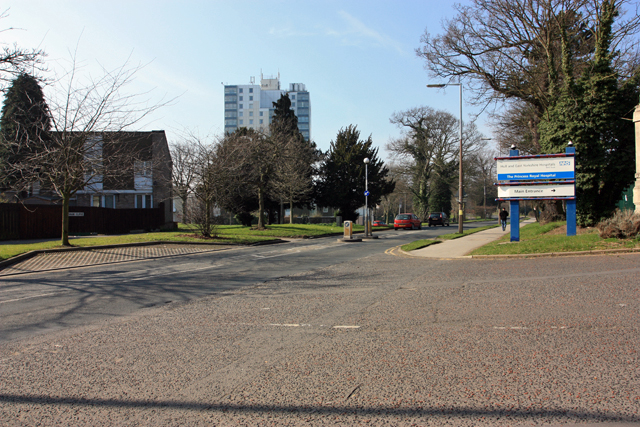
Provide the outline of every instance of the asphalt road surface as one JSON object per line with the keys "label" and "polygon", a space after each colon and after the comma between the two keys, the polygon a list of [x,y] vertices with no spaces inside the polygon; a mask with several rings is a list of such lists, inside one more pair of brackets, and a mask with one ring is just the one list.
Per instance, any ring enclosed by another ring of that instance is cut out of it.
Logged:
{"label": "asphalt road surface", "polygon": [[[17,338],[24,338],[54,330],[90,324],[119,316],[133,314],[142,309],[174,302],[182,302],[209,295],[231,292],[260,282],[345,262],[357,264],[359,259],[412,241],[458,231],[453,227],[426,227],[422,230],[390,230],[378,233],[379,239],[358,243],[339,243],[337,237],[297,240],[283,244],[253,247],[241,247],[229,250],[98,266],[5,277],[0,277],[0,343]],[[466,229],[482,226],[488,223],[468,223]]]}
{"label": "asphalt road surface", "polygon": [[502,260],[438,260],[401,256],[389,249],[442,228],[410,232],[387,232],[380,240],[357,244],[339,244],[330,239],[137,262],[2,279],[0,311],[3,341],[0,347],[0,425],[490,425],[550,425],[594,423],[636,425],[640,422],[640,258],[637,254]]}

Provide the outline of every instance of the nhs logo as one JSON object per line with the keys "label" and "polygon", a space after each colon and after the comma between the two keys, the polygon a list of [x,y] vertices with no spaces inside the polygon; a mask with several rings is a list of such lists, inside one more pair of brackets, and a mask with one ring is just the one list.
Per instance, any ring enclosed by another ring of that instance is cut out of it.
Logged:
{"label": "nhs logo", "polygon": [[559,166],[571,166],[571,161],[565,160],[561,160],[563,161],[559,161]]}

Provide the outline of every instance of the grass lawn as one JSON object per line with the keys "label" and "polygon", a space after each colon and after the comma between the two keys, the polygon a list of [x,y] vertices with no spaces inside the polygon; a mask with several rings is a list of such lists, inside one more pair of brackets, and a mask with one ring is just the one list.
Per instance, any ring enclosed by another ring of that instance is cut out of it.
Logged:
{"label": "grass lawn", "polygon": [[496,241],[475,250],[470,255],[532,254],[541,253],[584,251],[608,249],[640,248],[640,240],[636,239],[627,240],[613,239],[604,239],[600,238],[596,229],[580,229],[576,236],[566,236],[565,221],[542,225],[535,223],[524,226],[520,230],[520,242],[510,242],[509,233]]}
{"label": "grass lawn", "polygon": [[[83,247],[159,241],[193,243],[230,244],[249,244],[281,238],[295,238],[316,237],[336,233],[342,233],[344,229],[340,226],[309,224],[297,224],[269,225],[266,230],[253,230],[249,227],[244,227],[239,225],[229,226],[218,226],[218,238],[210,239],[204,239],[193,236],[197,233],[194,228],[180,223],[178,231],[157,232],[121,235],[117,236],[108,236],[73,238],[70,242],[73,246]],[[23,244],[0,244],[0,261],[14,256],[34,250],[52,249],[61,248],[59,240],[46,242]],[[365,227],[354,225],[354,231],[363,231]]]}

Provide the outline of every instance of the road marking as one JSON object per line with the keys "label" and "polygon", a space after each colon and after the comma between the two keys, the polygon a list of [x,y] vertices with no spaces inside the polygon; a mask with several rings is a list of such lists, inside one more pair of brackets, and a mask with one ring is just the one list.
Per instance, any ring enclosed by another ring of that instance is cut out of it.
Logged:
{"label": "road marking", "polygon": [[284,327],[311,327],[311,324],[269,324],[269,326]]}
{"label": "road marking", "polygon": [[334,326],[331,328],[336,329],[359,329],[360,327],[361,326],[349,325],[337,325],[339,326]]}
{"label": "road marking", "polygon": [[47,296],[59,294],[60,293],[48,293],[46,294],[42,294],[25,297],[8,300],[2,301],[0,301],[0,304],[11,302],[19,301],[29,299]]}
{"label": "road marking", "polygon": [[524,330],[529,329],[526,327],[519,326],[509,327],[505,327],[495,326],[492,328],[500,330]]}

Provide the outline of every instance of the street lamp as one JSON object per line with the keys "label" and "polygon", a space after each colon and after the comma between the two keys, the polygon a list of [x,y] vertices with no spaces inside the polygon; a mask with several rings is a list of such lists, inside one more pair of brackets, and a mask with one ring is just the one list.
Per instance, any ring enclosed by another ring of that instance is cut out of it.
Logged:
{"label": "street lamp", "polygon": [[369,223],[368,200],[368,194],[369,196],[368,187],[368,164],[370,163],[370,159],[365,157],[364,161],[365,167],[365,222],[365,237],[369,237],[370,235]]}
{"label": "street lamp", "polygon": [[431,84],[425,85],[429,88],[443,88],[447,86],[459,86],[460,108],[460,123],[459,136],[460,140],[459,157],[459,197],[458,204],[459,202],[458,229],[458,233],[463,233],[463,215],[464,217],[463,208],[463,167],[462,163],[463,157],[463,146],[462,142],[463,134],[463,127],[462,104],[463,97],[462,92],[462,83],[449,83],[447,84]]}

